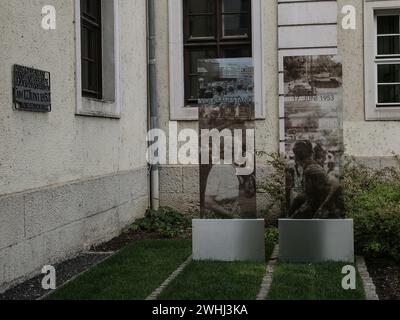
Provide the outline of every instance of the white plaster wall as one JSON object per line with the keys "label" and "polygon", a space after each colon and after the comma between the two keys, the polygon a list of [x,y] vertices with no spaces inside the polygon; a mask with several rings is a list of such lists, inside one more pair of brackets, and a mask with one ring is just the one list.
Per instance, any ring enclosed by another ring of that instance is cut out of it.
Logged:
{"label": "white plaster wall", "polygon": [[[62,0],[16,0],[12,1],[0,0],[0,142],[0,195],[8,194],[70,181],[130,170],[146,166],[145,152],[146,148],[145,136],[147,131],[147,83],[146,60],[146,2],[141,0],[120,0],[121,47],[122,113],[120,120],[75,116],[75,49],[74,2]],[[51,72],[52,112],[48,114],[39,114],[12,110],[12,64],[22,64]],[[45,5],[54,5],[57,11],[57,29],[53,31],[46,31],[41,28],[41,8]]]}
{"label": "white plaster wall", "polygon": [[[338,0],[339,13],[338,38],[338,48],[343,60],[344,115],[344,140],[347,153],[357,157],[379,158],[392,156],[392,151],[400,155],[400,121],[365,121],[364,98],[364,73],[363,44],[364,40],[363,35],[363,0]],[[348,4],[354,5],[357,12],[357,26],[356,30],[343,30],[341,26],[341,20],[342,16],[340,13],[342,7]]]}

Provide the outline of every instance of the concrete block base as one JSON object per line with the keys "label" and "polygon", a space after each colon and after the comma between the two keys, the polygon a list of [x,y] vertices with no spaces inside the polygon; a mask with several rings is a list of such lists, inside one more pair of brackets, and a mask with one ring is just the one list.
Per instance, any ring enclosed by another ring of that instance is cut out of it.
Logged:
{"label": "concrete block base", "polygon": [[193,260],[200,260],[229,261],[265,261],[265,233],[264,220],[260,219],[252,220],[242,220],[238,219],[232,220],[211,220],[195,219],[193,222]]}
{"label": "concrete block base", "polygon": [[288,262],[316,262],[333,261],[354,262],[354,239],[353,220],[348,219],[334,220],[303,220],[281,219],[279,222],[279,232],[280,260]]}

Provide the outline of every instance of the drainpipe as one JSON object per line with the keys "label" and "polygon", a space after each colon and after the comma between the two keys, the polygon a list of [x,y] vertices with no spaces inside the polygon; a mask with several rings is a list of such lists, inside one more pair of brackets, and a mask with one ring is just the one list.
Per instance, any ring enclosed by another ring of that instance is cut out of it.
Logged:
{"label": "drainpipe", "polygon": [[[155,16],[155,0],[147,0],[147,12],[148,52],[148,87],[149,93],[150,125],[150,129],[158,129],[158,109],[156,79],[156,49]],[[158,211],[160,203],[159,190],[159,164],[150,166],[150,179],[151,201],[151,208]]]}

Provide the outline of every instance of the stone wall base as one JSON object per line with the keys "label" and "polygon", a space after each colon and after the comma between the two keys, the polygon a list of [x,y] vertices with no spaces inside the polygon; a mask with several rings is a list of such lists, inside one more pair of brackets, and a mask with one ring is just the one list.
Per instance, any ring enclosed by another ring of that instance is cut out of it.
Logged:
{"label": "stone wall base", "polygon": [[149,181],[147,167],[137,170],[72,182],[64,185],[43,188],[22,193],[14,194],[0,197],[0,292],[40,272],[44,265],[52,265],[72,257],[94,245],[107,241],[116,236],[139,217],[143,216],[149,204]]}

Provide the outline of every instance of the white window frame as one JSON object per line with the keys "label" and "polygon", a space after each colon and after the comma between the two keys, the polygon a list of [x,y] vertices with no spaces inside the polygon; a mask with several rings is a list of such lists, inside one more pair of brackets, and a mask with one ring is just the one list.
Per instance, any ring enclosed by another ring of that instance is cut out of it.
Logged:
{"label": "white window frame", "polygon": [[[105,73],[105,69],[103,68],[103,94],[106,89],[109,95],[111,90],[112,97],[105,96],[102,100],[82,96],[82,80],[81,57],[81,19],[80,0],[74,0],[75,10],[75,35],[76,51],[75,55],[76,61],[76,115],[110,118],[120,119],[121,115],[121,94],[120,71],[120,29],[119,6],[119,0],[102,0],[102,6],[108,6],[102,10],[102,22],[107,21],[111,13],[114,25],[113,28],[113,43],[110,43],[109,39],[105,39],[104,34],[102,31],[103,53],[103,67],[105,62],[104,59],[113,59],[113,61],[107,61],[108,66],[113,66],[112,71],[108,68],[108,72],[112,72],[114,77],[114,83],[112,83],[112,88],[104,89],[111,84],[106,82],[109,77]],[[103,24],[103,31],[111,26]],[[114,12],[109,12],[110,5],[112,6]],[[111,1],[112,3],[105,3],[105,1]]]}
{"label": "white window frame", "polygon": [[376,12],[382,10],[400,10],[400,1],[396,0],[365,0],[364,5],[364,46],[365,98],[365,112],[366,120],[381,120],[383,121],[400,120],[400,107],[377,107],[378,101],[378,82],[377,65],[385,63],[400,62],[400,59],[376,59],[377,51],[377,17]]}
{"label": "white window frame", "polygon": [[[168,0],[169,12],[169,73],[170,95],[170,121],[191,120],[198,120],[198,107],[189,107],[185,105],[184,67],[184,55],[183,14],[183,0]],[[263,52],[262,31],[263,19],[262,0],[252,0],[252,39],[253,53],[254,75],[255,89],[254,87],[255,101],[255,107],[256,119],[265,119],[264,102],[263,77],[262,73],[263,67]]]}

